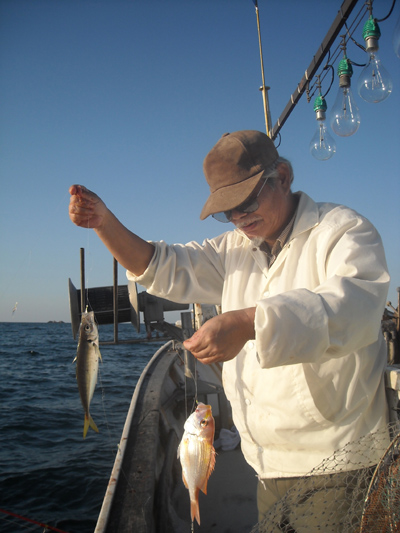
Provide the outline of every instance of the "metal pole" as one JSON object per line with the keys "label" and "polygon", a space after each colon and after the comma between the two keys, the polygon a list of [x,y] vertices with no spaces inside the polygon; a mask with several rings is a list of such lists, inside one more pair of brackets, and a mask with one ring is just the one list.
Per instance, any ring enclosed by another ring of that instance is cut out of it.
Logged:
{"label": "metal pole", "polygon": [[114,344],[118,344],[118,262],[114,257],[113,270],[113,309],[114,331]]}
{"label": "metal pole", "polygon": [[80,299],[81,301],[81,314],[85,312],[86,308],[85,289],[85,255],[84,248],[80,248],[80,257],[81,289]]}
{"label": "metal pole", "polygon": [[259,14],[258,3],[259,2],[255,1],[255,7],[257,23],[258,37],[259,41],[260,59],[261,67],[262,83],[262,87],[260,87],[261,92],[262,90],[264,112],[266,128],[266,132],[269,137],[271,137],[271,121],[268,96],[268,91],[270,88],[265,85],[264,66],[263,60],[262,45],[261,36],[260,21]]}

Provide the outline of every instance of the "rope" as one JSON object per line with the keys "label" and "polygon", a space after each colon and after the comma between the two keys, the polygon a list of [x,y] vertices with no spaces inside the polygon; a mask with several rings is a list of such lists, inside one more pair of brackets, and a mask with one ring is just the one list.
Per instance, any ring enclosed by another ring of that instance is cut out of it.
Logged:
{"label": "rope", "polygon": [[12,512],[1,509],[0,508],[0,512],[1,512],[5,514],[19,519],[24,521],[29,522],[42,527],[46,528],[46,529],[60,533],[69,533],[67,532],[59,529],[32,519],[28,518]]}

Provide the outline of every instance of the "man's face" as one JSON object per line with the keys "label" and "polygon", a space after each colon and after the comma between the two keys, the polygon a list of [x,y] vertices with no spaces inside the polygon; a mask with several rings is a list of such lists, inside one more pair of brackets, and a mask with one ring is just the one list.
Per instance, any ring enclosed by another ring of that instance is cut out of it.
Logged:
{"label": "man's face", "polygon": [[[248,238],[256,242],[260,240],[272,245],[276,240],[290,219],[293,208],[293,203],[290,188],[289,178],[283,172],[279,178],[275,180],[275,187],[273,190],[268,184],[261,192],[258,198],[259,208],[252,213],[243,213],[239,211],[233,210],[231,220],[234,224],[244,232]],[[256,189],[255,193],[259,190],[260,184]]]}

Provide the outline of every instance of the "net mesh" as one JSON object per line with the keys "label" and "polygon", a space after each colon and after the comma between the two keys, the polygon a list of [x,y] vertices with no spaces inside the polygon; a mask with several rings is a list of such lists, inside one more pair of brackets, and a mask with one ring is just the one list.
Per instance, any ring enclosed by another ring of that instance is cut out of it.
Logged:
{"label": "net mesh", "polygon": [[377,467],[370,484],[368,492],[365,501],[361,522],[360,533],[367,533],[371,531],[378,531],[383,533],[396,532],[400,532],[400,435],[396,435]]}
{"label": "net mesh", "polygon": [[[397,421],[380,430],[349,443],[315,468],[307,475],[297,480],[287,492],[268,512],[265,518],[252,529],[251,533],[306,533],[321,531],[328,533],[373,533],[400,532],[400,427]],[[382,457],[376,466],[364,467],[371,464],[371,449],[375,457]]]}

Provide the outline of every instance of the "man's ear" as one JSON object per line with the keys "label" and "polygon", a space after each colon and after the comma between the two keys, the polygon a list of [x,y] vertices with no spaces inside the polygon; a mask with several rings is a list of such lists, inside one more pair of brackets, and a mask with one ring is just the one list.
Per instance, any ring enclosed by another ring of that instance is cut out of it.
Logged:
{"label": "man's ear", "polygon": [[279,174],[278,180],[280,185],[281,186],[283,191],[287,194],[289,193],[291,188],[290,173],[288,166],[284,163],[279,163],[277,167]]}

